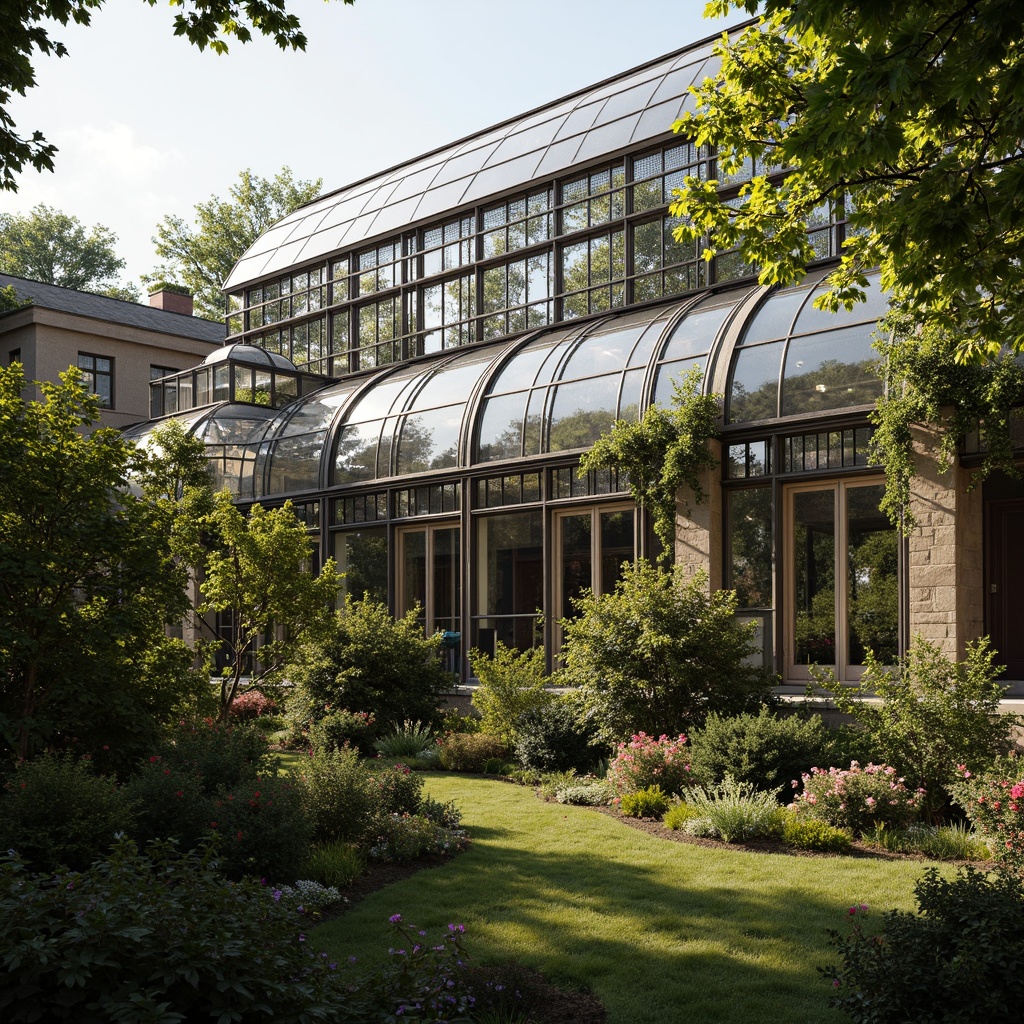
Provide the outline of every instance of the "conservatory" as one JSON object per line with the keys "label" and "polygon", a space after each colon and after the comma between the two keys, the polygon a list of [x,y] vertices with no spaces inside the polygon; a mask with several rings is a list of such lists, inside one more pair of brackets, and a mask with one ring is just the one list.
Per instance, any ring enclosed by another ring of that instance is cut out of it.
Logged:
{"label": "conservatory", "polygon": [[242,256],[226,282],[229,392],[203,387],[197,375],[159,383],[154,413],[182,417],[207,443],[219,478],[244,503],[293,501],[316,540],[320,558],[335,557],[350,593],[385,599],[397,614],[415,608],[427,630],[449,633],[462,674],[470,647],[545,645],[552,663],[560,649],[559,623],[582,590],[610,591],[627,560],[659,554],[650,524],[615,473],[578,473],[579,458],[616,419],[635,419],[654,403],[669,404],[675,381],[697,366],[705,392],[723,395],[721,465],[708,479],[702,506],[680,495],[674,559],[737,591],[742,615],[757,622],[761,659],[795,688],[808,678],[809,664],[832,665],[842,679],[856,679],[868,647],[888,660],[919,630],[955,654],[983,625],[982,500],[960,469],[945,477],[924,464],[917,483],[921,528],[904,541],[879,509],[884,479],[869,462],[869,413],[881,387],[871,341],[886,302],[875,279],[853,312],[824,313],[812,305],[845,237],[842,205],[824,207],[810,234],[819,259],[799,286],[769,290],[733,252],[705,260],[702,246],[676,242],[667,203],[685,175],[716,179],[728,195],[753,171],[719,176],[713,153],[671,133],[671,125],[693,102],[687,88],[716,70],[707,40],[315,200],[273,226]]}

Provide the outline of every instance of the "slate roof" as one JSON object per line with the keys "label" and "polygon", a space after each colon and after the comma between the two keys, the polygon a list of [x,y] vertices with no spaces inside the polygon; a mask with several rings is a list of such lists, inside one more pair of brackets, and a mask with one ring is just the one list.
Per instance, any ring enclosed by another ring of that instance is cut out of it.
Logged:
{"label": "slate roof", "polygon": [[0,289],[12,285],[20,298],[32,300],[39,307],[158,332],[189,338],[218,345],[224,345],[226,330],[224,323],[168,311],[149,306],[21,278],[0,273]]}

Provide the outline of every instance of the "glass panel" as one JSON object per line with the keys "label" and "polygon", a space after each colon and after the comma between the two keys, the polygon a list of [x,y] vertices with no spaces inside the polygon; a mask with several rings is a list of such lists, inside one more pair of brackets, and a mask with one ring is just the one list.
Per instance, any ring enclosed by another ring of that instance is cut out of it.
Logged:
{"label": "glass panel", "polygon": [[779,372],[784,342],[775,342],[770,344],[741,350],[736,355],[728,393],[727,417],[729,422],[757,420],[774,418],[777,414]]}
{"label": "glass panel", "polygon": [[429,632],[459,630],[461,586],[459,528],[445,528],[432,530],[433,551],[432,562],[432,619]]}
{"label": "glass panel", "polygon": [[[381,424],[380,420],[367,423],[346,425],[341,432],[335,457],[334,482],[339,484],[372,479],[377,476],[377,453]],[[382,475],[388,475],[386,466],[384,466]]]}
{"label": "glass panel", "polygon": [[559,451],[587,447],[594,443],[601,434],[609,430],[615,420],[619,375],[558,385],[550,416],[549,451]]}
{"label": "glass panel", "polygon": [[772,294],[764,303],[751,321],[740,340],[739,345],[788,337],[796,312],[808,293],[807,288],[783,290]]}
{"label": "glass panel", "polygon": [[729,549],[726,562],[729,576],[727,586],[736,591],[739,608],[772,608],[772,501],[770,487],[752,488],[728,492],[728,539]]}
{"label": "glass panel", "polygon": [[319,471],[321,454],[326,435],[324,432],[283,439],[274,445],[270,458],[266,494],[315,489],[319,483]]}
{"label": "glass panel", "polygon": [[559,518],[561,562],[560,571],[561,611],[564,618],[575,618],[578,614],[571,601],[592,587],[592,516],[589,511],[583,514],[563,516]]}
{"label": "glass panel", "polygon": [[458,457],[458,443],[463,409],[462,405],[447,409],[440,409],[403,418],[399,434],[396,472],[400,475],[456,466]]}
{"label": "glass panel", "polygon": [[634,510],[619,510],[600,513],[601,575],[600,585],[602,594],[610,594],[614,589],[615,583],[621,578],[623,564],[634,560]]}
{"label": "glass panel", "polygon": [[516,615],[525,618],[513,628],[518,640],[527,642],[516,646],[532,646],[534,620],[543,607],[543,543],[542,512],[537,511],[483,518],[477,524],[479,549],[483,557],[478,569],[480,582],[479,597],[479,614],[507,616]]}
{"label": "glass panel", "polygon": [[407,613],[418,605],[419,611],[418,621],[425,625],[427,588],[427,532],[423,530],[402,532],[401,536],[402,544],[402,614]]}
{"label": "glass panel", "polygon": [[696,311],[685,317],[674,329],[666,345],[661,358],[666,359],[684,358],[708,352],[712,345],[726,318],[733,308],[732,304],[718,308],[704,311]]}
{"label": "glass panel", "polygon": [[878,358],[872,347],[870,328],[863,326],[793,339],[786,357],[783,390],[782,415],[790,415],[870,404],[881,394],[881,381],[872,370]]}
{"label": "glass panel", "polygon": [[795,493],[793,507],[795,664],[836,665],[835,599],[836,595],[835,564],[835,492],[831,489]]}
{"label": "glass panel", "polygon": [[898,539],[896,529],[879,509],[885,486],[879,485],[847,488],[847,603],[849,664],[863,665],[866,651],[870,650],[885,664],[895,664],[898,653]]}
{"label": "glass panel", "polygon": [[480,421],[479,436],[475,460],[483,462],[506,458],[519,457],[522,453],[523,416],[527,394],[521,393],[487,399]]}

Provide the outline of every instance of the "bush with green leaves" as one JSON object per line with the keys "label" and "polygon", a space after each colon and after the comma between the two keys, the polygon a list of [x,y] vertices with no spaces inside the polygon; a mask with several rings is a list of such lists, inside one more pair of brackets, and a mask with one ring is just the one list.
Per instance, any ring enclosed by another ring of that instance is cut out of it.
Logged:
{"label": "bush with green leaves", "polygon": [[339,889],[334,886],[326,886],[312,879],[300,879],[293,884],[270,888],[270,895],[272,899],[298,914],[304,915],[313,920],[319,917],[323,911],[336,906],[344,901]]}
{"label": "bush with green leaves", "polygon": [[374,800],[375,812],[379,814],[406,813],[415,813],[419,811],[422,800],[423,776],[414,773],[404,764],[386,765],[372,763],[367,768],[369,773],[371,790]]}
{"label": "bush with green leaves", "polygon": [[967,645],[965,661],[953,662],[936,646],[917,635],[895,671],[885,666],[869,652],[866,658],[867,669],[856,686],[837,683],[830,674],[818,672],[815,681],[830,694],[840,711],[850,715],[874,737],[886,763],[894,766],[912,788],[925,789],[925,813],[934,819],[947,800],[951,785],[957,780],[957,764],[969,765],[974,772],[981,772],[1010,747],[1011,734],[1018,716],[1000,713],[1000,703],[1006,689],[998,679],[1001,669],[995,662],[996,654],[989,646],[987,637]]}
{"label": "bush with green leaves", "polygon": [[456,733],[445,736],[439,747],[441,765],[445,770],[482,773],[487,761],[493,759],[505,760],[508,755],[508,748],[500,738],[486,733]]}
{"label": "bush with green leaves", "polygon": [[748,783],[740,783],[728,777],[722,783],[708,787],[697,787],[688,792],[686,802],[697,813],[683,824],[683,829],[691,834],[720,839],[726,842],[742,842],[752,839],[777,836],[782,832],[785,810],[778,805],[773,792],[760,792]]}
{"label": "bush with green leaves", "polygon": [[561,786],[556,789],[554,798],[558,803],[587,806],[603,806],[609,803],[613,796],[613,792],[606,781],[590,777],[583,777],[575,782]]}
{"label": "bush with green leaves", "polygon": [[1013,753],[996,759],[984,771],[974,771],[962,764],[957,766],[958,780],[951,788],[955,802],[962,808],[975,828],[987,839],[995,858],[1012,870],[1024,875],[1024,761]]}
{"label": "bush with green leaves", "polygon": [[512,745],[520,734],[519,721],[524,714],[543,707],[553,699],[549,687],[550,679],[546,673],[545,650],[541,647],[520,651],[497,641],[493,657],[475,649],[469,652],[470,666],[479,683],[472,697],[472,705],[480,716],[481,730],[498,736]]}
{"label": "bush with green leaves", "polygon": [[339,750],[323,749],[311,751],[299,770],[305,789],[305,807],[314,843],[341,842],[360,843],[372,825],[377,803],[369,772],[354,749],[346,747]]}
{"label": "bush with green leaves", "polygon": [[809,717],[781,716],[768,708],[761,708],[758,712],[727,716],[713,712],[709,714],[703,727],[690,734],[689,764],[694,780],[705,785],[715,785],[729,775],[739,782],[748,782],[758,789],[779,791],[812,767],[830,765],[836,737],[827,729],[819,714]]}
{"label": "bush with green leaves", "polygon": [[733,591],[709,592],[708,575],[701,570],[689,578],[684,566],[667,573],[642,560],[625,568],[611,595],[586,592],[575,604],[577,615],[561,622],[564,633],[562,683],[578,687],[584,711],[603,740],[616,743],[638,732],[675,735],[703,724],[711,709],[727,715],[751,711],[772,700],[770,675],[745,663],[752,652],[752,626],[735,621],[736,601]]}
{"label": "bush with green leaves", "polygon": [[407,720],[387,734],[376,739],[373,744],[374,750],[381,756],[388,759],[397,759],[405,761],[420,759],[425,752],[434,750],[436,743],[433,728],[418,721]]}
{"label": "bush with green leaves", "polygon": [[336,841],[332,841],[312,847],[302,872],[305,877],[327,887],[345,888],[365,872],[366,860],[364,851],[354,844]]}
{"label": "bush with green leaves", "polygon": [[918,817],[924,804],[924,792],[910,789],[892,766],[869,764],[863,767],[853,761],[848,769],[835,768],[823,769],[815,767],[801,776],[802,788],[789,807],[799,815],[822,820],[836,827],[848,829],[858,836],[880,824],[890,827],[902,827]]}
{"label": "bush with green leaves", "polygon": [[851,845],[851,837],[848,831],[833,826],[822,820],[802,818],[795,815],[787,815],[784,820],[781,836],[786,844],[796,849],[821,852],[840,853],[848,851]]}
{"label": "bush with green leaves", "polygon": [[36,1021],[216,1021],[269,1019],[286,1024],[332,1021],[345,995],[341,976],[326,959],[315,955],[298,929],[293,911],[274,902],[258,882],[226,883],[209,856],[179,856],[168,843],[154,845],[141,855],[131,841],[120,840],[109,858],[98,861],[84,872],[56,875],[30,875],[18,859],[0,858],[0,1018],[9,1023]]}
{"label": "bush with green leaves", "polygon": [[0,849],[15,849],[34,871],[50,871],[62,866],[75,870],[82,870],[109,851],[117,834],[130,832],[134,826],[131,799],[113,777],[95,774],[89,759],[45,752],[33,760],[19,763],[5,786],[6,792],[0,796]]}
{"label": "bush with green leaves", "polygon": [[357,601],[347,595],[344,609],[336,616],[325,638],[304,646],[289,676],[296,685],[288,701],[289,714],[297,724],[309,727],[330,711],[344,708],[374,715],[379,729],[395,728],[406,720],[417,720],[432,727],[439,721],[438,702],[441,694],[451,686],[452,676],[444,670],[438,658],[440,635],[425,637],[416,608],[396,620],[384,604],[368,598]]}
{"label": "bush with green leaves", "polygon": [[419,809],[420,814],[439,825],[448,828],[459,828],[462,818],[462,813],[454,801],[438,801],[428,796],[421,801]]}
{"label": "bush with green leaves", "polygon": [[820,970],[832,987],[831,1005],[843,1011],[856,1024],[904,1024],[910,1020],[939,1024],[984,1024],[1018,1017],[1024,1001],[1024,976],[1019,967],[1024,958],[1024,879],[1007,873],[986,874],[968,866],[959,869],[955,878],[945,879],[932,867],[915,885],[918,912],[890,911],[884,915],[880,933],[864,926],[866,907],[854,906],[849,909],[850,931],[846,935],[830,932],[831,944],[838,952],[840,962]]}
{"label": "bush with green leaves", "polygon": [[865,842],[888,852],[921,854],[933,860],[985,861],[991,859],[991,851],[982,838],[963,822],[941,827],[918,822],[901,829],[879,825],[862,836]]}
{"label": "bush with green leaves", "polygon": [[273,698],[261,691],[253,689],[242,693],[233,700],[228,710],[228,718],[239,721],[251,721],[266,716],[272,716],[276,714],[278,709],[278,704]]}
{"label": "bush with green leaves", "polygon": [[314,747],[339,749],[347,745],[354,748],[364,755],[372,754],[377,731],[376,720],[373,714],[365,712],[353,712],[346,708],[336,709],[325,706],[324,712],[309,725],[306,735],[307,742]]}
{"label": "bush with green leaves", "polygon": [[661,736],[656,739],[641,732],[618,745],[616,755],[607,769],[608,783],[620,794],[631,793],[656,785],[669,795],[677,795],[685,791],[692,784],[689,750],[686,745],[687,737],[681,734],[677,737]]}
{"label": "bush with green leaves", "polygon": [[201,720],[181,721],[169,730],[149,760],[154,763],[154,757],[162,763],[162,767],[186,772],[199,780],[204,793],[213,794],[221,785],[230,787],[242,781],[276,773],[276,757],[271,753],[266,736],[251,725],[243,723],[226,725],[207,719]]}
{"label": "bush with green leaves", "polygon": [[387,863],[404,863],[426,854],[451,855],[465,849],[469,839],[466,831],[458,827],[453,828],[442,825],[421,814],[405,814],[393,813],[375,818],[367,854],[372,861]]}
{"label": "bush with green leaves", "polygon": [[593,727],[581,719],[572,695],[555,694],[545,703],[522,714],[517,721],[516,729],[515,754],[516,760],[523,769],[547,772],[574,769],[581,772],[591,769],[602,750],[595,743],[596,736]]}
{"label": "bush with green leaves", "polygon": [[698,816],[698,810],[684,801],[677,801],[665,813],[663,817],[663,824],[671,830],[676,831],[682,829],[687,821]]}
{"label": "bush with green leaves", "polygon": [[624,794],[620,799],[619,808],[622,814],[629,817],[646,818],[661,818],[670,807],[670,801],[668,796],[658,785],[652,785],[643,789]]}

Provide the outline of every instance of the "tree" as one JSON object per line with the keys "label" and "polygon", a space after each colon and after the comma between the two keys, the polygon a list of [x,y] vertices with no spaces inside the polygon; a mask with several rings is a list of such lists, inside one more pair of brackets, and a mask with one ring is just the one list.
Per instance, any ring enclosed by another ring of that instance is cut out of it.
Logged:
{"label": "tree", "polygon": [[124,768],[154,743],[161,723],[197,692],[196,679],[188,671],[192,655],[182,642],[165,636],[165,623],[181,617],[186,607],[184,570],[175,562],[172,551],[170,506],[128,491],[128,481],[145,457],[115,429],[89,430],[98,415],[97,399],[82,388],[77,370],[68,370],[58,383],[38,382],[43,400],[26,401],[21,366],[0,369],[0,754],[28,758],[46,746],[89,753],[102,766]]}
{"label": "tree", "polygon": [[715,0],[706,8],[707,15],[725,15],[732,8],[764,12],[758,24],[717,45],[723,59],[720,75],[697,88],[697,109],[673,127],[718,151],[718,173],[747,177],[736,198],[718,193],[718,182],[688,178],[670,212],[687,219],[676,237],[710,236],[706,257],[737,246],[745,260],[759,267],[762,284],[798,281],[814,254],[806,230],[826,205],[844,212],[848,225],[841,264],[830,276],[831,290],[817,302],[826,308],[852,304],[866,285],[865,271],[878,266],[894,307],[909,316],[914,332],[951,329],[959,361],[995,357],[1004,348],[1024,350],[1024,269],[1019,258],[1024,232],[1024,109],[1018,101],[1024,81],[1024,7],[1001,0],[909,0],[905,3],[836,3],[826,0]]}
{"label": "tree", "polygon": [[[235,696],[271,683],[302,644],[329,629],[341,581],[330,558],[316,577],[308,569],[313,550],[305,527],[298,519],[289,501],[279,509],[267,510],[256,503],[244,517],[226,490],[215,495],[213,507],[200,526],[207,537],[207,549],[201,557],[198,575],[201,600],[195,610],[204,623],[219,614],[227,625],[219,637],[226,660],[220,688],[220,719],[225,721]],[[248,674],[249,682],[243,686],[242,679]]]}
{"label": "tree", "polygon": [[0,287],[0,313],[8,312],[20,308],[27,303],[21,300],[13,286]]}
{"label": "tree", "polygon": [[286,166],[272,179],[261,178],[247,169],[240,173],[238,182],[229,188],[230,200],[222,200],[216,196],[196,205],[196,226],[194,230],[180,217],[168,214],[157,227],[157,234],[153,239],[159,258],[170,262],[143,278],[147,283],[160,278],[181,282],[193,292],[198,313],[212,319],[223,318],[224,309],[221,286],[240,256],[269,227],[304,203],[309,202],[319,194],[322,181],[294,181],[291,169]]}
{"label": "tree", "polygon": [[[35,130],[28,139],[20,136],[8,107],[13,94],[23,95],[36,84],[33,62],[37,54],[61,57],[69,54],[64,44],[50,36],[51,27],[48,23],[90,25],[92,12],[103,6],[103,0],[7,0],[4,9],[4,28],[0,49],[0,188],[17,191],[16,175],[27,165],[39,170],[53,170],[57,147],[47,142],[41,132]],[[297,16],[288,12],[284,0],[190,0],[189,9],[175,15],[174,32],[202,50],[208,47],[216,53],[227,53],[229,38],[244,44],[251,40],[254,32],[271,37],[281,49],[305,50],[307,40]],[[186,0],[171,0],[171,6],[186,7]],[[158,0],[143,0],[154,7]],[[355,0],[342,0],[351,5]]]}
{"label": "tree", "polygon": [[61,287],[107,295],[138,302],[139,292],[133,285],[120,285],[115,281],[126,262],[115,254],[117,236],[99,223],[88,230],[77,218],[40,203],[27,214],[0,214],[0,272]]}

